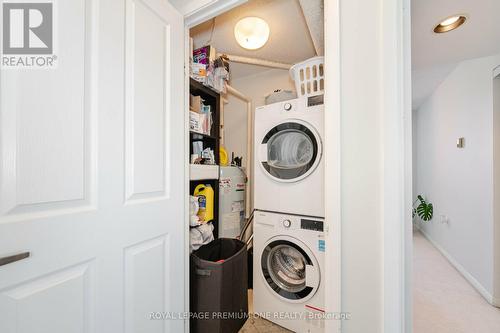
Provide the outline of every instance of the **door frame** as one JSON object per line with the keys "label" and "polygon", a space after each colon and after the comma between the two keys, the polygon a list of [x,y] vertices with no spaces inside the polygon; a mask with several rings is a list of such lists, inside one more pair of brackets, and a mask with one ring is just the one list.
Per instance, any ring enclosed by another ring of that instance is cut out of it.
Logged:
{"label": "door frame", "polygon": [[[325,253],[325,312],[330,313],[342,313],[342,280],[341,267],[342,263],[341,214],[341,51],[340,10],[341,0],[326,0],[324,4],[325,82],[325,94],[324,98],[325,108],[334,112],[325,112],[324,121],[324,137],[323,152],[325,160],[324,174],[325,184],[329,184],[329,190],[325,192],[325,217],[326,231],[325,240],[328,247]],[[325,320],[325,332],[342,332],[342,320]]]}
{"label": "door frame", "polygon": [[384,37],[380,43],[383,49],[381,56],[382,88],[381,92],[382,148],[384,170],[382,187],[383,265],[383,332],[412,332],[412,290],[411,286],[413,241],[412,236],[412,218],[411,214],[412,204],[412,105],[411,78],[411,0],[383,0],[381,16],[381,31]]}
{"label": "door frame", "polygon": [[[212,1],[207,4],[202,0],[190,5],[190,12],[184,13],[184,45],[185,49],[184,64],[184,121],[185,126],[184,131],[185,134],[184,139],[184,162],[185,168],[183,173],[187,176],[184,183],[184,193],[190,193],[190,181],[189,177],[190,171],[189,148],[189,103],[190,99],[189,95],[190,67],[189,69],[190,37],[189,30],[193,27],[246,2],[247,0],[222,0],[217,1]],[[189,196],[185,195],[184,207],[185,217],[184,224],[185,228],[184,243],[184,258],[185,276],[190,278],[190,243]],[[188,281],[185,286],[184,297],[185,313],[189,313],[190,309],[190,284]],[[190,332],[190,321],[187,319],[184,326],[186,333]]]}

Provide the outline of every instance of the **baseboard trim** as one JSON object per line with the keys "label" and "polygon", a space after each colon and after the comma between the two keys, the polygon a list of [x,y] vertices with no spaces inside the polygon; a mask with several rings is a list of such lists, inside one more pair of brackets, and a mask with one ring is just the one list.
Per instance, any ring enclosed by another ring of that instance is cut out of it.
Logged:
{"label": "baseboard trim", "polygon": [[499,299],[494,299],[493,295],[489,293],[479,281],[475,278],[460,264],[446,251],[425,232],[422,228],[418,227],[418,229],[427,240],[440,252],[459,273],[472,285],[487,302],[494,306],[499,307],[500,304]]}

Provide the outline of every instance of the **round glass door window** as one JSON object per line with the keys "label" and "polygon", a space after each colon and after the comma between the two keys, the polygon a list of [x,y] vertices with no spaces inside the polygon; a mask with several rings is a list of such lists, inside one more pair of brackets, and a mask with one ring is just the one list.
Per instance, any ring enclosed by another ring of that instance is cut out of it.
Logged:
{"label": "round glass door window", "polygon": [[306,298],[313,291],[312,287],[306,285],[306,265],[312,265],[312,261],[302,248],[291,242],[286,240],[278,240],[270,243],[264,250],[261,259],[261,266],[264,277],[269,286],[280,296],[290,300],[300,300]]}
{"label": "round glass door window", "polygon": [[269,175],[280,180],[289,181],[295,181],[305,177],[314,170],[320,157],[318,140],[311,130],[304,125],[296,122],[287,122],[276,126],[269,131],[262,142],[265,146],[266,154],[265,158],[261,161],[262,165]]}

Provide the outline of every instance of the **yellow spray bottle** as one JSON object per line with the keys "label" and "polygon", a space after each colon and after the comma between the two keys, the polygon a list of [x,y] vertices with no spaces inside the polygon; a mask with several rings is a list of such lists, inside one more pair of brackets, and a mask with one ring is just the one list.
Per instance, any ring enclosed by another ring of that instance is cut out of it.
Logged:
{"label": "yellow spray bottle", "polygon": [[194,197],[198,197],[199,205],[198,216],[203,223],[211,222],[214,218],[214,190],[210,185],[200,184],[194,189]]}

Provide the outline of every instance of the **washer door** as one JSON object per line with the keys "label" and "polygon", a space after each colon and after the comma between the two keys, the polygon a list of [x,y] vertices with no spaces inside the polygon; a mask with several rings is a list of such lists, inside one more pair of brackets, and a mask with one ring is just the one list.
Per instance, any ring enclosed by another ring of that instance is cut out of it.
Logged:
{"label": "washer door", "polygon": [[283,182],[294,182],[302,179],[306,177],[315,169],[319,162],[321,157],[321,142],[315,130],[308,124],[302,121],[294,120],[282,123],[274,127],[266,134],[261,143],[260,159],[263,168],[268,175],[274,179]]}
{"label": "washer door", "polygon": [[266,244],[261,255],[261,268],[264,279],[269,288],[280,298],[289,302],[304,302],[311,298],[315,293],[320,283],[318,262],[306,245],[294,238],[286,236],[280,236],[272,239]]}

